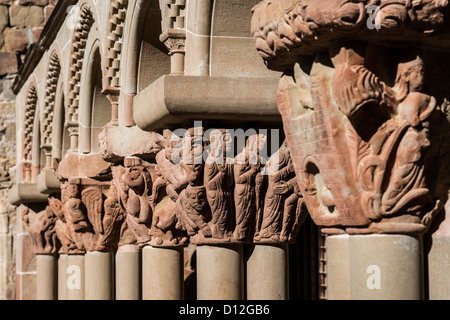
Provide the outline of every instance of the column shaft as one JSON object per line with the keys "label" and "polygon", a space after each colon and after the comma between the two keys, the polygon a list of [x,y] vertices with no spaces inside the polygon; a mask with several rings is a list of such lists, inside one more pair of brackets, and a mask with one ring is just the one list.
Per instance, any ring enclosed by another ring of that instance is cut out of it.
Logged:
{"label": "column shaft", "polygon": [[143,265],[142,269],[143,279],[142,289],[143,300],[182,300],[184,295],[183,262],[183,248],[164,248],[144,247],[142,259]]}
{"label": "column shaft", "polygon": [[141,254],[140,250],[137,246],[127,245],[119,248],[116,254],[115,260],[116,262],[116,300],[141,300]]}
{"label": "column shaft", "polygon": [[66,254],[61,254],[58,259],[58,300],[67,300],[67,278],[68,258],[69,256]]}
{"label": "column shaft", "polygon": [[225,246],[197,246],[197,296],[198,300],[239,300],[243,299],[243,249],[242,245],[229,245]]}
{"label": "column shaft", "polygon": [[37,255],[36,259],[37,277],[37,285],[36,300],[57,300],[57,258],[52,255]]}
{"label": "column shaft", "polygon": [[329,236],[326,241],[327,245],[328,293],[328,299],[333,300],[419,300],[423,298],[423,268],[422,239],[406,235],[341,235],[337,236]]}
{"label": "column shaft", "polygon": [[69,255],[67,261],[67,267],[66,272],[67,278],[66,282],[67,296],[67,300],[85,300],[85,255]]}
{"label": "column shaft", "polygon": [[284,245],[251,245],[246,247],[246,292],[248,300],[287,300],[289,296],[288,265],[288,244]]}
{"label": "column shaft", "polygon": [[114,283],[113,253],[109,252],[87,252],[85,260],[85,300],[112,300],[114,295],[113,294]]}

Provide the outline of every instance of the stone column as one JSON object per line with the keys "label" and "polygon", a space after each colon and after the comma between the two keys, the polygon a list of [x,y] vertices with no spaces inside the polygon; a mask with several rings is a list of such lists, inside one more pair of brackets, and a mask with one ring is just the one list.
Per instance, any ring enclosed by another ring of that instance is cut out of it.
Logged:
{"label": "stone column", "polygon": [[143,248],[143,256],[142,260],[143,264],[142,271],[142,280],[143,300],[183,300],[184,291],[184,268],[183,263],[184,253],[182,247],[166,248],[148,247]]}
{"label": "stone column", "polygon": [[115,296],[116,300],[141,300],[141,251],[138,246],[130,245],[120,246],[115,257],[115,279],[116,294]]}
{"label": "stone column", "polygon": [[81,255],[69,255],[67,261],[67,271],[66,269],[67,277],[66,283],[67,293],[67,300],[85,300],[85,256],[80,254]]}
{"label": "stone column", "polygon": [[36,257],[37,279],[37,285],[36,300],[57,300],[57,257],[53,255],[47,255],[37,254]]}
{"label": "stone column", "polygon": [[68,254],[60,254],[59,258],[58,259],[58,300],[67,300],[67,278],[68,258]]}
{"label": "stone column", "polygon": [[288,254],[288,244],[281,244],[279,245],[252,245],[246,246],[246,295],[247,300],[289,300],[289,280],[288,269],[289,265]]}
{"label": "stone column", "polygon": [[85,262],[85,300],[112,300],[114,295],[114,277],[113,256],[113,252],[104,252],[95,251],[86,253]]}
{"label": "stone column", "polygon": [[436,221],[437,230],[434,230],[430,236],[428,256],[428,292],[430,300],[450,300],[450,254],[449,256],[450,248],[450,200],[446,203],[445,215],[441,221]]}
{"label": "stone column", "polygon": [[220,245],[215,246],[209,245],[199,245],[197,248],[197,296],[198,300],[240,300],[244,298],[243,291],[243,246],[236,243],[236,245]]}
{"label": "stone column", "polygon": [[327,244],[328,296],[329,300],[418,300],[423,299],[423,254],[422,237],[415,237],[407,235],[334,235],[327,238]]}

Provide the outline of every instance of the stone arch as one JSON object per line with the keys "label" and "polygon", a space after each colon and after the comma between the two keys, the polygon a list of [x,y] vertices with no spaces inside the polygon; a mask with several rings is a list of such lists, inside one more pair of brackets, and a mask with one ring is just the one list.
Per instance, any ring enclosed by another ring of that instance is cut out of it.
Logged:
{"label": "stone arch", "polygon": [[93,36],[89,43],[85,58],[87,62],[82,73],[82,83],[79,120],[80,126],[80,152],[86,154],[99,152],[98,141],[98,135],[103,128],[111,119],[111,104],[107,97],[103,93],[103,83],[102,85],[103,74],[101,66],[102,57],[100,49],[100,41]]}
{"label": "stone arch", "polygon": [[81,77],[84,59],[88,37],[95,21],[90,7],[88,4],[84,4],[80,9],[79,23],[74,31],[72,45],[72,50],[69,61],[69,75],[65,116],[66,118],[66,126],[70,132],[71,140],[71,144],[70,148],[73,152],[78,151],[78,145],[79,123],[78,119],[81,85]]}
{"label": "stone arch", "polygon": [[109,14],[107,35],[105,45],[105,69],[106,73],[104,77],[105,81],[104,88],[120,88],[120,79],[121,63],[123,44],[123,39],[128,6],[129,0],[110,0],[110,10]]}
{"label": "stone arch", "polygon": [[121,87],[123,92],[127,95],[133,96],[160,77],[170,73],[170,60],[168,48],[160,41],[160,36],[162,32],[162,20],[160,3],[165,3],[165,1],[150,0],[137,0],[130,4],[128,16],[125,27],[124,43],[122,63]]}
{"label": "stone arch", "polygon": [[36,114],[36,110],[38,101],[38,97],[36,85],[33,81],[29,87],[28,92],[26,97],[25,106],[24,118],[22,148],[22,167],[21,171],[22,175],[21,180],[26,183],[32,183],[32,159],[33,155],[32,151],[33,145],[33,137]]}
{"label": "stone arch", "polygon": [[44,104],[41,127],[41,147],[45,154],[45,166],[49,169],[52,165],[51,161],[52,157],[53,139],[54,118],[58,84],[61,73],[61,65],[58,53],[55,50],[50,56],[48,66],[46,85],[45,92]]}

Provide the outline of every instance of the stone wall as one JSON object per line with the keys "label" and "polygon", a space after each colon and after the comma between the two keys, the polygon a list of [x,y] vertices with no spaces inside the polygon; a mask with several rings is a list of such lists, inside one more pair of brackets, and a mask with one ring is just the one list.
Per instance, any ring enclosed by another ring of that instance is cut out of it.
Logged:
{"label": "stone wall", "polygon": [[0,0],[0,151],[0,273],[0,300],[9,299],[14,299],[15,295],[15,270],[14,244],[16,220],[15,208],[8,203],[8,191],[12,185],[16,162],[16,139],[15,134],[16,130],[15,119],[15,97],[11,91],[11,85],[21,63],[24,54],[31,43],[37,41],[45,23],[49,18],[58,0]]}

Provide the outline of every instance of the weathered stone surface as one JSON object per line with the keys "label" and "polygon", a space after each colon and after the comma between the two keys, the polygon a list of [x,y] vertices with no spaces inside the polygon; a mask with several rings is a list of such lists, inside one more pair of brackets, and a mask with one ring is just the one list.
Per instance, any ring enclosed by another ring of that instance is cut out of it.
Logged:
{"label": "weathered stone surface", "polygon": [[12,5],[9,10],[10,10],[10,22],[11,26],[16,27],[39,27],[43,25],[44,21],[44,17],[43,8],[38,6],[30,6]]}
{"label": "weathered stone surface", "polygon": [[157,152],[161,150],[161,144],[163,140],[162,136],[156,133],[143,131],[137,127],[107,126],[102,131],[99,138],[101,151],[103,158],[107,161],[116,162],[122,160],[127,157],[132,156],[140,157],[144,158],[149,157],[153,157]]}
{"label": "weathered stone surface", "polygon": [[104,176],[106,176],[111,173],[111,163],[105,162],[100,154],[85,155],[69,154],[59,163],[58,176],[62,179],[69,179],[73,177],[86,178],[94,178]]}
{"label": "weathered stone surface", "polygon": [[[278,105],[282,115],[288,144],[292,152],[300,188],[313,219],[319,225],[329,227],[329,233],[347,232],[351,234],[386,233],[425,234],[432,220],[443,208],[447,195],[450,176],[447,169],[449,158],[448,150],[449,124],[445,110],[448,104],[448,93],[444,90],[427,91],[435,82],[424,76],[433,64],[433,57],[439,56],[432,48],[420,50],[416,42],[426,43],[448,29],[442,28],[448,2],[426,1],[420,5],[416,4],[383,2],[379,31],[361,27],[367,20],[364,11],[373,2],[325,1],[328,7],[310,0],[298,1],[263,1],[255,10],[253,27],[256,45],[269,67],[289,69],[279,82]],[[403,49],[379,45],[378,41],[395,42],[401,31],[403,41],[409,42]],[[448,50],[449,45],[435,40],[435,45]],[[298,56],[311,53],[315,58]],[[338,41],[345,32],[346,39]],[[364,39],[361,34],[372,35]]]}

